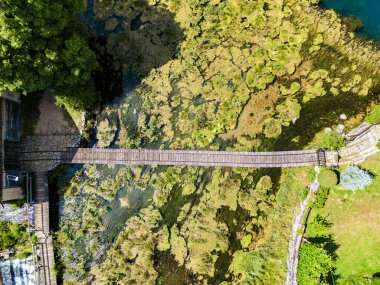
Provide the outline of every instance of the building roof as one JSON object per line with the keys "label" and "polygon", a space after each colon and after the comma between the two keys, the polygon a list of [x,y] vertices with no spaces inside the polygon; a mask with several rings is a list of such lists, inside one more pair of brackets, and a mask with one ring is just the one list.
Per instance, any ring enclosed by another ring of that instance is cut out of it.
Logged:
{"label": "building roof", "polygon": [[[20,96],[17,94],[9,92],[3,92],[0,96],[0,201],[4,200],[3,199],[3,194],[1,189],[5,188],[5,172],[9,166],[9,161],[13,159],[14,151],[13,151],[15,142],[6,142],[5,131],[6,126],[7,122],[6,118],[7,108],[6,102],[11,101],[19,103],[20,101]],[[13,166],[13,160],[10,165]],[[11,154],[7,156],[6,153]],[[17,153],[16,156],[17,158]]]}

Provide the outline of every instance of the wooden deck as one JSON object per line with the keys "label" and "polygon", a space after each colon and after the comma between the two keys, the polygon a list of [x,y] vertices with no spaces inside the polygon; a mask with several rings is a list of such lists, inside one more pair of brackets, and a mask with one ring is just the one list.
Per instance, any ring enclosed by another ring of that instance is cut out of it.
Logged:
{"label": "wooden deck", "polygon": [[53,242],[50,230],[49,207],[48,175],[48,172],[37,172],[35,176],[35,184],[36,190],[34,194],[34,226],[36,235],[39,240],[38,246],[39,254],[38,253],[39,261],[38,274],[39,280],[38,285],[56,285],[57,283],[54,271],[55,262],[54,255]]}
{"label": "wooden deck", "polygon": [[80,164],[99,164],[122,165],[166,165],[189,166],[214,166],[237,167],[269,168],[307,166],[314,165],[326,165],[326,157],[323,150],[282,151],[276,152],[238,152],[216,151],[169,150],[128,149],[120,149],[72,148],[62,153],[61,160],[62,163]]}

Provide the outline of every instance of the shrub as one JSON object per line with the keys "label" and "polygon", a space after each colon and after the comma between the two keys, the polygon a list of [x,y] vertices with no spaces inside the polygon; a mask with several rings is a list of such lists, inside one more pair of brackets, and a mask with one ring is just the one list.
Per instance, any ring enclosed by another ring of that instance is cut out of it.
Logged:
{"label": "shrub", "polygon": [[325,284],[326,278],[328,274],[333,268],[333,262],[332,257],[326,254],[324,249],[318,245],[311,243],[302,243],[300,251],[300,257],[297,276],[298,281],[300,285],[310,285]]}
{"label": "shrub", "polygon": [[346,170],[341,173],[341,183],[347,190],[351,190],[353,191],[357,190],[361,190],[370,185],[373,179],[373,176],[369,173],[367,171],[363,170],[356,166],[349,166]]}
{"label": "shrub", "polygon": [[326,132],[324,135],[321,139],[321,143],[323,147],[328,149],[337,150],[345,146],[346,144],[346,142],[343,137],[338,134],[338,133],[330,131],[331,132]]}
{"label": "shrub", "polygon": [[318,181],[321,186],[324,187],[330,188],[338,184],[338,178],[335,172],[334,171],[323,168],[322,168],[319,173],[318,176]]}
{"label": "shrub", "polygon": [[248,248],[252,240],[252,235],[249,234],[249,235],[244,236],[241,241],[240,241],[243,248]]}
{"label": "shrub", "polygon": [[260,274],[263,271],[265,262],[262,256],[258,252],[252,251],[245,252],[241,250],[237,250],[233,255],[233,259],[230,265],[229,269],[231,273],[235,276],[237,276],[239,280],[239,284],[251,284],[255,276]]}
{"label": "shrub", "polygon": [[329,193],[329,188],[325,187],[321,187],[321,188],[318,192],[316,196],[316,198],[313,204],[313,208],[323,208],[327,200]]}

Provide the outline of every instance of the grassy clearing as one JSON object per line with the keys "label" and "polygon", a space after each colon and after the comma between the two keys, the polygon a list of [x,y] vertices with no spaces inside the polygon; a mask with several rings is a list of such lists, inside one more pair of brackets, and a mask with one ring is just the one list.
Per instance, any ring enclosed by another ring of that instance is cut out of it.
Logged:
{"label": "grassy clearing", "polygon": [[374,181],[366,190],[353,192],[341,190],[339,186],[332,189],[328,199],[324,208],[317,211],[313,211],[310,220],[312,220],[314,215],[320,214],[327,217],[328,221],[332,223],[330,230],[333,236],[334,242],[340,246],[336,252],[338,258],[336,264],[336,274],[340,276],[339,280],[339,284],[352,284],[348,279],[363,277],[371,277],[376,273],[380,272],[380,241],[379,237],[380,227],[380,153],[368,160],[361,166],[376,175]]}

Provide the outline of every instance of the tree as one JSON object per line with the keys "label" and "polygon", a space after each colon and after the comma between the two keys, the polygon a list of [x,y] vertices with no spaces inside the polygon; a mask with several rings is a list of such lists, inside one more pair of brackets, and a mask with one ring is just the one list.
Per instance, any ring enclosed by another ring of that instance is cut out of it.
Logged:
{"label": "tree", "polygon": [[341,183],[347,190],[351,190],[353,191],[357,190],[361,190],[368,186],[372,183],[373,177],[371,174],[364,170],[363,170],[356,166],[348,166],[341,174]]}
{"label": "tree", "polygon": [[327,254],[322,247],[316,244],[310,243],[302,243],[300,251],[300,256],[297,275],[297,278],[299,285],[312,285],[325,284],[320,282],[326,279],[327,274],[333,269],[333,262],[332,257]]}
{"label": "tree", "polygon": [[[0,67],[2,71],[0,75],[0,92],[7,90],[14,92],[21,92],[25,94],[53,88],[61,98],[69,97],[74,98],[74,107],[78,109],[88,107],[94,102],[94,90],[91,84],[91,73],[97,66],[95,54],[90,50],[87,39],[87,33],[76,15],[84,8],[84,1],[65,0],[61,1],[45,0],[28,1],[24,0],[1,0],[0,5]],[[63,103],[70,103],[69,101],[61,99]]]}
{"label": "tree", "polygon": [[319,184],[323,187],[330,188],[338,184],[338,178],[336,174],[333,170],[322,168],[319,173],[318,176],[318,180]]}
{"label": "tree", "polygon": [[321,187],[318,192],[314,201],[314,202],[312,206],[314,208],[323,208],[327,200],[329,193],[329,191],[330,189],[326,187]]}

